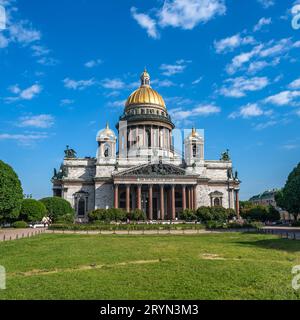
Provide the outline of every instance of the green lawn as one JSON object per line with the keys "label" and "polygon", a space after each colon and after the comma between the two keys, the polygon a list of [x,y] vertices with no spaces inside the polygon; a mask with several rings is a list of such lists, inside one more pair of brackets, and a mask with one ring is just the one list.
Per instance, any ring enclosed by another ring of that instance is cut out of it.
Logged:
{"label": "green lawn", "polygon": [[293,266],[300,265],[300,242],[281,239],[268,235],[227,233],[192,236],[128,236],[44,235],[29,239],[0,243],[0,264],[7,269],[7,290],[0,290],[0,299],[300,299],[300,292],[295,292],[291,287],[292,276],[291,271]]}

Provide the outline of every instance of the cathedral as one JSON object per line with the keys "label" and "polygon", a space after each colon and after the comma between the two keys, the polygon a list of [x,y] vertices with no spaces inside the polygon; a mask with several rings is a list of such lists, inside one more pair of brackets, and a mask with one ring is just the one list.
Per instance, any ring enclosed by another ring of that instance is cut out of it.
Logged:
{"label": "cathedral", "polygon": [[160,94],[151,87],[149,73],[145,70],[140,77],[141,83],[140,87],[130,95],[126,102],[124,112],[121,116],[116,127],[118,134],[111,130],[107,124],[106,128],[97,134],[97,157],[78,158],[74,150],[67,148],[63,162],[59,171],[54,170],[54,175],[52,179],[54,196],[62,197],[70,202],[76,213],[76,221],[81,222],[86,222],[90,211],[100,208],[122,208],[128,212],[137,209],[143,210],[149,220],[176,220],[184,209],[196,209],[202,206],[215,206],[234,209],[239,217],[239,196],[240,182],[237,172],[233,173],[233,167],[228,151],[223,153],[220,160],[206,160],[204,152],[204,136],[194,128],[181,138],[181,152],[175,148],[175,141],[179,137],[174,135],[175,127],[169,114],[164,100]]}

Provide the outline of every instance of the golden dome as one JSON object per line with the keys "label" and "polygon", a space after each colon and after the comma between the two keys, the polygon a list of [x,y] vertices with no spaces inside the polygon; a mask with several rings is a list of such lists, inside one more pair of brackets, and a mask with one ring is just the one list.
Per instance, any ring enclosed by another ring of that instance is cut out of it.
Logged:
{"label": "golden dome", "polygon": [[107,122],[106,127],[106,128],[100,132],[98,138],[101,140],[106,139],[104,140],[110,139],[114,139],[115,137],[115,133],[109,128],[109,124]]}
{"label": "golden dome", "polygon": [[145,69],[141,76],[141,84],[140,88],[133,92],[128,98],[125,106],[128,107],[134,105],[139,105],[148,104],[162,106],[160,107],[166,108],[166,105],[163,98],[162,97],[158,92],[151,88],[150,83],[150,76],[146,70]]}

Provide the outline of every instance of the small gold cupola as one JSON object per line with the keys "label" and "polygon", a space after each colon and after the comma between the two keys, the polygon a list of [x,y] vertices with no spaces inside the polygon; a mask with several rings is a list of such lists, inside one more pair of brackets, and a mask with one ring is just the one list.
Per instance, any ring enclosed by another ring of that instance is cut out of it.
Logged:
{"label": "small gold cupola", "polygon": [[142,72],[140,79],[141,79],[141,87],[150,87],[150,79],[151,79],[149,74],[146,69],[145,67],[143,74]]}

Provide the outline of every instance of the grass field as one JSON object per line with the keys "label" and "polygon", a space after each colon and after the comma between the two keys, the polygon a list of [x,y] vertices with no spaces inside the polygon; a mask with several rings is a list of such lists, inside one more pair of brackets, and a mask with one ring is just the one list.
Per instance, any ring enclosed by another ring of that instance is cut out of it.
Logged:
{"label": "grass field", "polygon": [[58,235],[46,234],[33,238],[3,243],[0,243],[0,264],[7,269],[7,290],[0,290],[0,299],[300,299],[300,293],[293,290],[291,286],[292,275],[291,271],[293,266],[300,265],[300,242],[281,239],[268,235],[227,233],[195,236],[112,236]]}

